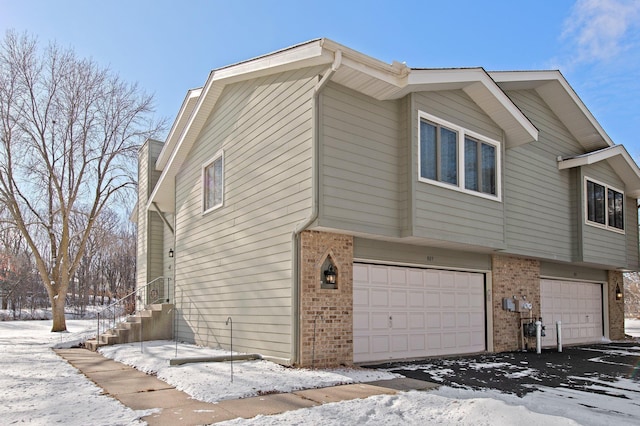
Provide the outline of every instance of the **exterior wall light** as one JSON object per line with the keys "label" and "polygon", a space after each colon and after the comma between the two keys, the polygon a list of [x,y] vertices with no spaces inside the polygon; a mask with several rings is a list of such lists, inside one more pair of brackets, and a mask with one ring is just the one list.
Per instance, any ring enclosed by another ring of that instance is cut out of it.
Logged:
{"label": "exterior wall light", "polygon": [[616,295],[615,297],[617,301],[618,301],[622,300],[623,294],[619,286],[619,284],[616,284]]}
{"label": "exterior wall light", "polygon": [[336,273],[334,270],[333,265],[329,265],[328,270],[327,268],[324,272],[325,279],[325,283],[331,285],[335,285],[336,283]]}
{"label": "exterior wall light", "polygon": [[173,248],[170,248],[168,254],[169,258],[173,258],[174,256],[174,252]]}

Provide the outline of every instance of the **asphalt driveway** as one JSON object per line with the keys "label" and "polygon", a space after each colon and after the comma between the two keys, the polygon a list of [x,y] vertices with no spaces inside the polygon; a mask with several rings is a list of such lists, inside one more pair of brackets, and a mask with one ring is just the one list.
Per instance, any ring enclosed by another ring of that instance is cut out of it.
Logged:
{"label": "asphalt driveway", "polygon": [[484,354],[463,357],[430,359],[417,361],[380,364],[371,367],[398,373],[410,378],[433,382],[452,387],[479,390],[488,388],[521,396],[544,387],[564,388],[628,398],[620,392],[616,392],[618,379],[628,379],[640,383],[640,341],[626,341],[603,344],[575,347],[565,347],[562,353],[552,350],[543,350],[541,354],[534,352],[512,352],[496,354]]}

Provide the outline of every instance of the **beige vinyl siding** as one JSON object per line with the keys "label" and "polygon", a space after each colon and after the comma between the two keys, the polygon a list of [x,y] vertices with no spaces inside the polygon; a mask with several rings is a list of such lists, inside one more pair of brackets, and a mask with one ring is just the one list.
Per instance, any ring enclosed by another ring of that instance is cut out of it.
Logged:
{"label": "beige vinyl siding", "polygon": [[[413,189],[413,236],[430,239],[435,245],[439,244],[437,240],[447,243],[454,243],[494,248],[504,248],[504,226],[502,202],[439,186],[418,180],[419,168],[418,148],[419,144],[419,122],[418,111],[422,111],[502,143],[502,131],[463,91],[444,91],[442,92],[421,92],[413,95],[412,120],[412,151],[411,160],[415,168],[415,173],[412,179]],[[504,153],[504,144],[499,148]]]}
{"label": "beige vinyl siding", "polygon": [[[311,202],[312,91],[317,81],[317,69],[305,69],[234,84],[226,87],[176,179],[176,263],[175,278],[178,315],[178,338],[212,346],[228,346],[230,329],[224,322],[229,316],[233,322],[234,350],[259,353],[285,359],[291,357],[292,267],[292,231],[310,214]],[[224,150],[224,202],[223,207],[203,215],[201,202],[202,196],[201,167],[221,149]]]}
{"label": "beige vinyl siding", "polygon": [[379,262],[383,264],[399,264],[409,266],[428,266],[436,268],[445,268],[466,269],[483,271],[491,269],[491,255],[485,254],[450,250],[438,248],[396,243],[360,238],[354,238],[354,258],[363,261]]}
{"label": "beige vinyl siding", "polygon": [[406,173],[401,126],[400,101],[379,101],[330,82],[323,91],[321,97],[321,137],[322,143],[320,173],[320,209],[319,226],[396,237],[400,236],[406,215]]}
{"label": "beige vinyl siding", "polygon": [[143,286],[152,280],[163,275],[163,261],[162,257],[163,243],[163,225],[161,220],[154,211],[146,211],[148,198],[159,178],[160,172],[155,169],[154,165],[163,145],[160,141],[149,140],[141,147],[138,157],[139,162],[138,169],[138,192],[137,259],[136,271],[137,277],[137,286]]}
{"label": "beige vinyl siding", "polygon": [[[608,265],[614,268],[627,266],[626,249],[627,251],[627,238],[625,234],[608,229],[603,229],[599,227],[588,224],[582,220],[582,244],[583,262]],[[603,183],[619,190],[624,191],[624,184],[606,161],[603,161],[592,165],[581,167],[582,176],[581,183],[582,199],[584,199],[584,179],[589,178],[598,182]],[[629,208],[636,209],[636,203],[632,201],[632,204],[624,206],[626,212]],[[634,223],[630,224],[625,222],[625,232],[629,225],[634,226]]]}
{"label": "beige vinyl siding", "polygon": [[573,261],[578,239],[577,226],[579,212],[576,200],[575,184],[570,170],[558,170],[557,157],[583,154],[583,149],[535,91],[510,91],[506,93],[539,130],[539,140],[516,148],[505,151],[504,200],[506,215],[508,253],[567,261]]}
{"label": "beige vinyl siding", "polygon": [[563,279],[579,281],[593,281],[606,282],[608,279],[608,275],[607,270],[590,268],[581,266],[574,263],[570,264],[541,261],[540,266],[540,276],[546,278]]}

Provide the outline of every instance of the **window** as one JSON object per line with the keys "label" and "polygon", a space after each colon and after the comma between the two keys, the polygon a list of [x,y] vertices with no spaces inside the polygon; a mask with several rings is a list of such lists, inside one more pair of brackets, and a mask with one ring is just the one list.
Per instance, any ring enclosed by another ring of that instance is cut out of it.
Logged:
{"label": "window", "polygon": [[586,199],[587,223],[617,230],[624,230],[624,193],[601,183],[588,179],[586,181]]}
{"label": "window", "polygon": [[203,212],[207,212],[221,207],[223,203],[224,177],[223,152],[221,151],[211,160],[204,165],[202,169],[203,189]]}
{"label": "window", "polygon": [[483,137],[470,131],[438,119],[426,113],[420,112],[420,144],[419,149],[420,181],[427,182],[499,200],[499,143]]}

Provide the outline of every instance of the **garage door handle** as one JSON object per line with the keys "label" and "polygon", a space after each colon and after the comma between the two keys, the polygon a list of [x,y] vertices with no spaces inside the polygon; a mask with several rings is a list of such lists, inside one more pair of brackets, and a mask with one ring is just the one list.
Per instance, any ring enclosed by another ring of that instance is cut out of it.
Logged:
{"label": "garage door handle", "polygon": [[392,316],[389,316],[389,328],[393,328]]}

